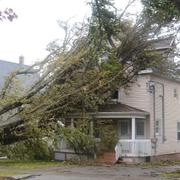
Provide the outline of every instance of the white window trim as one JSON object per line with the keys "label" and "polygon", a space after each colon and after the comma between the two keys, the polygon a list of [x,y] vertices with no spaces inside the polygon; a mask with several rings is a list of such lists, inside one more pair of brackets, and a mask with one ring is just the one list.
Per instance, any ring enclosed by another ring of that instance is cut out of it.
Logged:
{"label": "white window trim", "polygon": [[178,121],[177,124],[177,135],[176,133],[177,137],[177,141],[180,141],[180,139],[178,139],[178,133],[180,133],[180,125],[179,126],[179,130],[178,127],[178,122],[180,124],[180,121]]}
{"label": "white window trim", "polygon": [[[160,119],[156,119],[155,124],[155,132],[156,136],[161,136],[161,120]],[[157,127],[156,121],[157,122],[159,122],[158,127]],[[156,130],[158,128],[158,133]]]}
{"label": "white window trim", "polygon": [[136,124],[138,120],[142,121],[144,125],[143,129],[144,127],[143,132],[144,130],[144,135],[137,135],[137,130],[136,128],[138,127],[135,127],[135,131],[136,131],[135,133],[136,139],[145,139],[146,135],[146,121],[143,119],[136,119]]}

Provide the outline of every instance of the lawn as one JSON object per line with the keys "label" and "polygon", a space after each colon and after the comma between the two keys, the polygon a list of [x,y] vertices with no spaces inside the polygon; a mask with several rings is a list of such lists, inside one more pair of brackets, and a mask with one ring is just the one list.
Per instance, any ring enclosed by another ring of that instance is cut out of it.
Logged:
{"label": "lawn", "polygon": [[43,169],[51,167],[57,167],[70,165],[71,164],[66,162],[50,161],[26,161],[4,160],[0,160],[0,180],[1,180],[1,177],[5,177],[21,174],[28,174],[33,170],[39,169]]}
{"label": "lawn", "polygon": [[172,172],[167,172],[160,175],[167,178],[180,178],[180,170],[179,170]]}
{"label": "lawn", "polygon": [[0,169],[4,169],[8,168],[13,169],[39,169],[49,167],[56,167],[63,166],[71,164],[66,162],[52,161],[26,161],[4,160],[0,160]]}

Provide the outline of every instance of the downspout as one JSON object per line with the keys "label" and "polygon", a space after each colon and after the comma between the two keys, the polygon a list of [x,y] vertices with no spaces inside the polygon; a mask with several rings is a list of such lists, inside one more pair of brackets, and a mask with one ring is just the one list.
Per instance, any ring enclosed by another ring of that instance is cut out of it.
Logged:
{"label": "downspout", "polygon": [[156,118],[155,105],[155,94],[156,96],[155,89],[155,85],[152,85],[153,89],[153,116],[154,124],[153,122],[154,126],[154,155],[156,155],[156,142],[157,144],[156,137],[156,124],[155,126],[156,122]]}
{"label": "downspout", "polygon": [[164,84],[156,81],[149,81],[153,83],[154,83],[153,88],[153,109],[154,113],[153,111],[154,117],[154,138],[156,138],[155,129],[155,84],[158,84],[162,86],[162,96],[161,94],[162,102],[162,143],[164,143],[166,139],[165,136],[165,109],[164,96],[165,92],[164,91]]}
{"label": "downspout", "polygon": [[162,92],[163,90],[162,95],[162,142],[164,143],[166,141],[165,132],[165,109],[164,96],[164,84],[160,84],[162,85]]}

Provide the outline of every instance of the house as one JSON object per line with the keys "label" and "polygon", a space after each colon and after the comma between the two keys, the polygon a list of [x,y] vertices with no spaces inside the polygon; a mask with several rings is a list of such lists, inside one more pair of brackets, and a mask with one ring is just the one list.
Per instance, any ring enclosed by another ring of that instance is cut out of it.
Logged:
{"label": "house", "polygon": [[[180,80],[173,79],[158,73],[155,73],[151,70],[144,70],[139,73],[136,80],[127,89],[121,88],[119,89],[115,99],[109,104],[100,107],[97,113],[90,113],[93,117],[93,121],[91,125],[93,132],[93,124],[100,120],[108,121],[110,120],[118,135],[118,141],[115,147],[115,150],[110,153],[106,153],[98,159],[105,162],[109,161],[114,162],[120,159],[130,162],[137,162],[146,161],[152,159],[180,159]],[[75,119],[71,118],[71,127]]]}
{"label": "house", "polygon": [[[91,134],[95,135],[94,130],[95,123],[101,120],[107,121],[111,120],[111,122],[118,135],[118,141],[111,153],[112,154],[104,152],[104,154],[97,158],[104,161],[118,161],[119,159],[130,162],[135,162],[148,161],[151,159],[167,159],[171,158],[180,159],[180,80],[174,79],[159,73],[154,72],[150,69],[148,70],[140,71],[137,77],[132,84],[130,84],[128,88],[121,88],[117,90],[111,103],[99,107],[98,112],[88,114],[93,117],[93,121],[91,123]],[[155,41],[155,46],[158,51],[165,53],[169,51],[173,44],[172,38],[167,38],[162,41]],[[71,127],[76,117],[72,116],[71,119]],[[168,58],[173,58],[170,54]],[[58,153],[56,155],[58,159]]]}
{"label": "house", "polygon": [[[8,76],[12,73],[19,70],[25,70],[29,68],[30,66],[24,64],[24,58],[25,57],[21,56],[19,58],[19,63],[9,62],[11,61],[0,60],[0,93],[1,95],[1,91],[4,86],[5,81]],[[39,76],[37,73],[31,72],[30,73],[22,74],[16,76],[15,81],[16,79],[19,83],[20,81],[20,87],[25,91],[29,89],[34,82],[38,80]],[[16,122],[18,118],[17,117],[13,117],[13,114],[17,111],[13,110],[13,112],[9,113],[9,112],[4,114],[0,116],[0,127],[5,126],[10,122]],[[12,117],[14,118],[11,118]]]}
{"label": "house", "polygon": [[115,148],[115,156],[117,161],[120,157],[121,158],[127,161],[143,161],[148,159],[151,157],[155,159],[164,159],[171,158],[180,159],[180,81],[163,76],[150,70],[140,71],[136,81],[127,89],[122,88],[118,90],[118,95],[116,103],[108,105],[102,110],[97,113],[96,118],[111,119],[115,122],[118,135],[119,139],[117,144]]}
{"label": "house", "polygon": [[[1,90],[3,86],[6,78],[13,72],[19,70],[24,70],[28,68],[29,66],[24,64],[24,58],[25,57],[21,56],[19,58],[19,63],[12,62],[3,60],[0,60],[0,88]],[[22,85],[25,87],[30,86],[36,79],[37,81],[37,74],[35,75],[31,74],[27,74],[25,75],[18,75],[17,79],[18,78],[19,78],[21,82],[22,80]]]}

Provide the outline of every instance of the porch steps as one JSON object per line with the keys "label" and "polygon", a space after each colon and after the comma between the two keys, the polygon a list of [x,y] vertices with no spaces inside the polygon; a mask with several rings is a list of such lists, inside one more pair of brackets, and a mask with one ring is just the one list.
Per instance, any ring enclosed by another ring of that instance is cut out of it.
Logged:
{"label": "porch steps", "polygon": [[115,154],[115,152],[105,152],[102,154],[97,156],[97,161],[101,163],[105,163],[112,164],[116,163]]}

